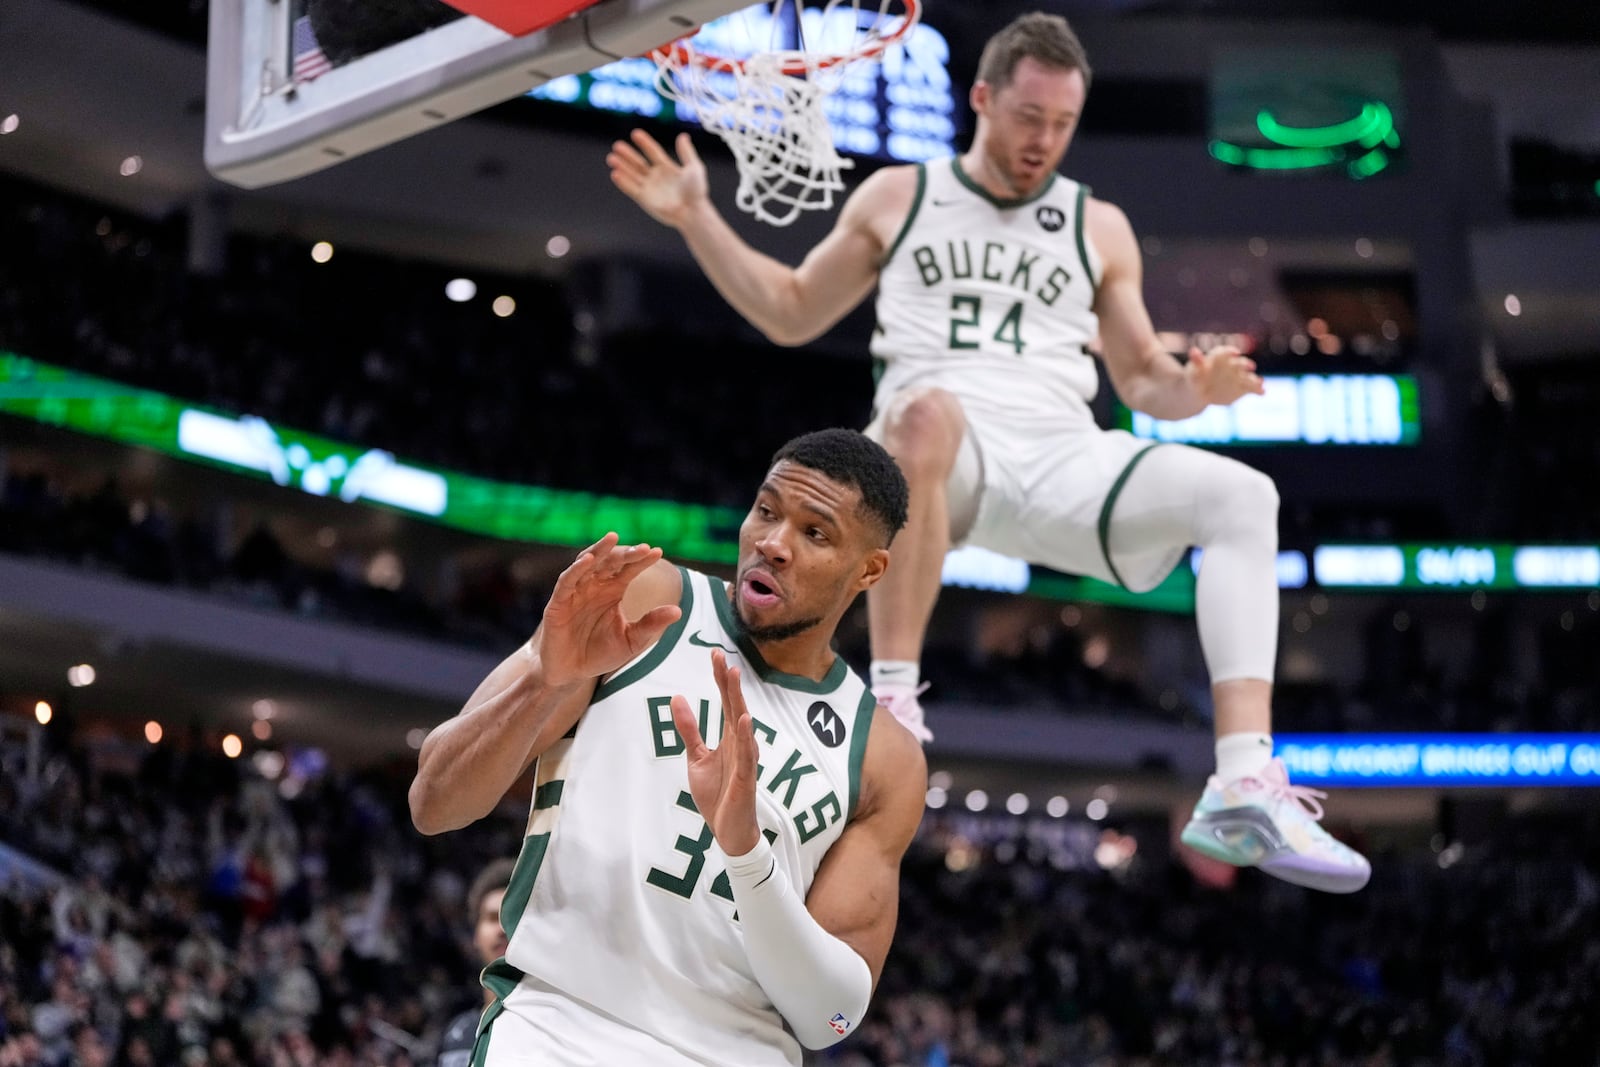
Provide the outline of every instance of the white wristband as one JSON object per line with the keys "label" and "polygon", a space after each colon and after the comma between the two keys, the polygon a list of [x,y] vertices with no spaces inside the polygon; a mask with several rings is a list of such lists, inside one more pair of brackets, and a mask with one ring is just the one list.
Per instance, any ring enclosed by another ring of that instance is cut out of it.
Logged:
{"label": "white wristband", "polygon": [[747,957],[759,983],[799,1040],[806,1048],[819,1049],[835,1044],[859,1025],[871,997],[872,977],[867,963],[855,950],[823,929],[813,918],[783,872],[779,871],[770,845],[763,836],[748,854],[727,857],[726,868],[738,911]]}

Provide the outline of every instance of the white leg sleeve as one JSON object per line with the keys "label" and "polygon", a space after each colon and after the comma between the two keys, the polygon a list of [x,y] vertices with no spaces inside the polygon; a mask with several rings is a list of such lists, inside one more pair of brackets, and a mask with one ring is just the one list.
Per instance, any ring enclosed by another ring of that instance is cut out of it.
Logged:
{"label": "white leg sleeve", "polygon": [[1111,538],[1119,553],[1149,553],[1176,545],[1198,545],[1203,551],[1196,592],[1196,614],[1202,648],[1212,683],[1238,679],[1274,679],[1280,602],[1276,576],[1278,495],[1270,478],[1235,460],[1181,445],[1164,445],[1150,451],[1130,475],[1115,505]]}
{"label": "white leg sleeve", "polygon": [[854,949],[825,931],[810,914],[788,880],[778,870],[770,845],[763,838],[749,854],[728,858],[726,868],[735,900],[747,955],[757,980],[803,1046],[815,1050],[833,1045],[859,1026],[870,1000],[873,980],[867,963]]}

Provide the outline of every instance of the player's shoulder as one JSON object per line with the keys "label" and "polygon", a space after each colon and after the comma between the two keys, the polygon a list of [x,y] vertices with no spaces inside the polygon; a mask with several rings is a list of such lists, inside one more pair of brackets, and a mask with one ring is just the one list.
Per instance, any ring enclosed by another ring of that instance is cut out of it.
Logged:
{"label": "player's shoulder", "polygon": [[875,214],[898,208],[908,211],[921,181],[921,164],[898,164],[880,168],[865,178],[850,197],[846,207],[858,212]]}
{"label": "player's shoulder", "polygon": [[863,810],[886,810],[903,814],[915,810],[918,818],[925,802],[927,783],[927,765],[922,743],[884,706],[878,705],[873,713],[862,770]]}
{"label": "player's shoulder", "polygon": [[1131,232],[1131,224],[1125,212],[1113,202],[1090,194],[1085,197],[1084,205],[1085,223],[1091,226],[1099,225],[1116,227]]}
{"label": "player's shoulder", "polygon": [[687,571],[663,557],[638,574],[629,585],[624,597],[622,607],[627,616],[634,619],[657,607],[679,604],[683,594]]}

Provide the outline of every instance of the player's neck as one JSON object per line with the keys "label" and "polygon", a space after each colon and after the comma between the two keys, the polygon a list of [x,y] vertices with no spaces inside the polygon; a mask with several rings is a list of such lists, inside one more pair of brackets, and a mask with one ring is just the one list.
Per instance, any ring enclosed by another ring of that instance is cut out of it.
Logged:
{"label": "player's neck", "polygon": [[990,161],[990,157],[977,143],[959,158],[961,168],[968,178],[996,199],[1002,201],[1022,200],[1037,189],[1019,189],[1005,177],[1001,170]]}
{"label": "player's neck", "polygon": [[800,634],[779,640],[751,640],[768,667],[777,672],[822,681],[833,667],[836,656],[831,643],[835,627],[826,621]]}

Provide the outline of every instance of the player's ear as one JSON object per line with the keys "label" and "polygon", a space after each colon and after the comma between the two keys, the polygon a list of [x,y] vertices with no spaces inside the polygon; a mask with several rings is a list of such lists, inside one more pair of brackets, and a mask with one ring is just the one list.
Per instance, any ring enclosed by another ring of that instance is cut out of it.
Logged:
{"label": "player's ear", "polygon": [[858,590],[865,590],[876,584],[881,579],[888,568],[889,562],[889,552],[887,548],[877,548],[870,551],[863,559],[857,581]]}
{"label": "player's ear", "polygon": [[969,103],[975,114],[985,114],[991,97],[990,85],[985,81],[980,80],[974,83],[969,94]]}

